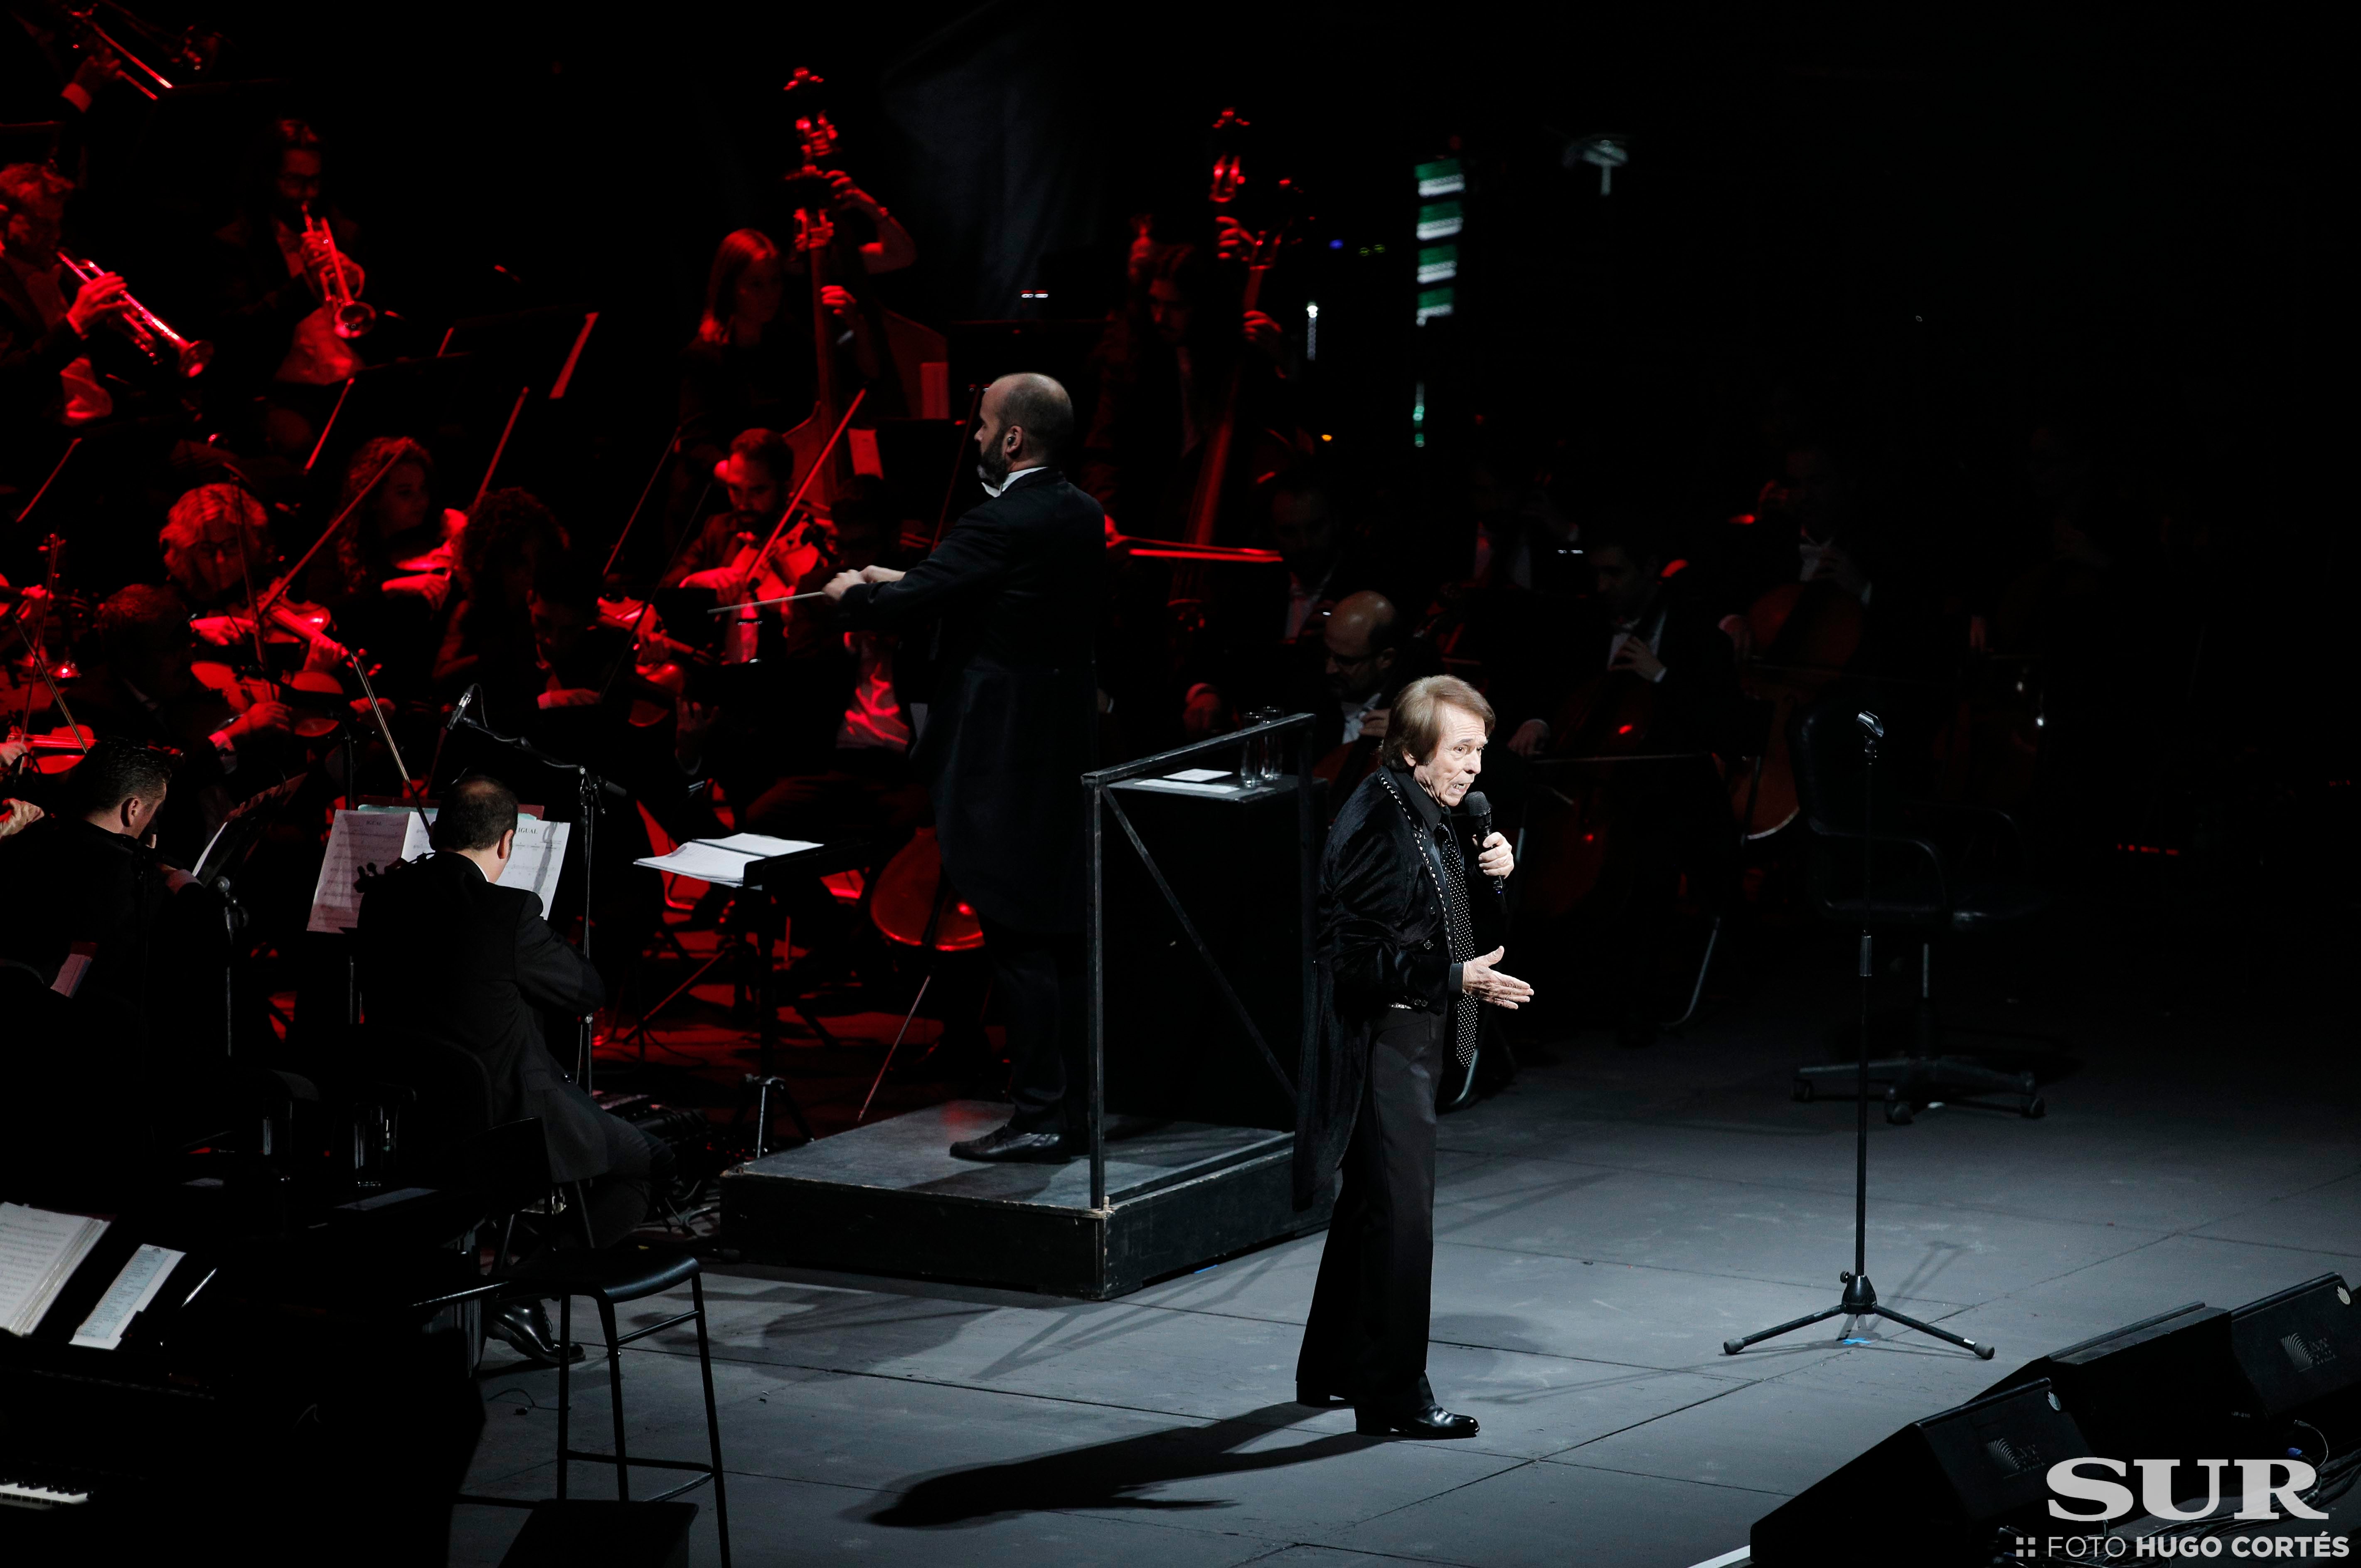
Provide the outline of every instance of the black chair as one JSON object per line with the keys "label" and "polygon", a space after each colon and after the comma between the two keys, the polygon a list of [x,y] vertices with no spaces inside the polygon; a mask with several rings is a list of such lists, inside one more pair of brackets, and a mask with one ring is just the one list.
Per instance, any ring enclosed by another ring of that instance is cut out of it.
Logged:
{"label": "black chair", "polygon": [[[581,1222],[581,1246],[549,1246],[514,1267],[507,1264],[514,1214],[555,1191],[539,1118],[491,1126],[492,1093],[489,1077],[475,1053],[428,1034],[370,1026],[363,1030],[369,1059],[379,1074],[415,1091],[415,1106],[405,1113],[400,1144],[401,1169],[420,1179],[469,1186],[482,1194],[486,1209],[505,1222],[499,1269],[483,1292],[495,1301],[559,1299],[558,1344],[571,1344],[571,1306],[575,1295],[590,1297],[598,1305],[607,1347],[615,1446],[613,1453],[577,1450],[570,1446],[571,1362],[559,1360],[556,1501],[566,1500],[570,1463],[581,1459],[615,1464],[618,1499],[630,1502],[630,1465],[691,1471],[691,1478],[647,1501],[663,1502],[709,1480],[713,1486],[723,1568],[730,1563],[720,1446],[699,1262],[685,1249],[627,1241],[603,1250],[589,1246],[588,1212],[577,1183],[567,1205]],[[711,1462],[629,1457],[625,1443],[620,1347],[691,1320],[696,1323]],[[615,1307],[675,1288],[685,1281],[692,1288],[692,1309],[626,1335],[618,1333]],[[460,1502],[532,1508],[533,1501],[463,1494]]]}
{"label": "black chair", "polygon": [[[571,1343],[571,1300],[579,1294],[596,1302],[606,1343],[614,1446],[611,1453],[576,1449],[570,1445],[571,1365],[559,1364],[556,1501],[566,1500],[571,1463],[578,1460],[613,1464],[618,1499],[631,1502],[630,1468],[633,1465],[690,1472],[690,1478],[646,1501],[662,1503],[708,1481],[713,1487],[722,1568],[729,1568],[730,1560],[722,1460],[699,1262],[694,1255],[678,1247],[627,1241],[607,1249],[547,1249],[506,1274],[503,1299],[557,1297],[560,1300],[559,1342]],[[626,1444],[620,1348],[692,1320],[696,1329],[710,1457],[708,1462],[629,1456]],[[685,1282],[692,1290],[692,1308],[627,1334],[619,1334],[616,1307],[676,1288]]]}
{"label": "black chair", "polygon": [[[1903,1125],[1933,1102],[1983,1105],[1975,1096],[2001,1096],[2025,1117],[2037,1118],[2047,1112],[2033,1073],[1999,1071],[1961,1055],[1941,1055],[1932,982],[1935,942],[2022,927],[2048,908],[2048,895],[2025,875],[2027,860],[2021,832],[2006,814],[1990,809],[1905,800],[1889,782],[1892,765],[1866,771],[1854,704],[1831,700],[1803,709],[1790,725],[1790,750],[1802,812],[1813,839],[1808,894],[1815,908],[1833,925],[1915,939],[1921,949],[1916,1047],[1910,1056],[1870,1061],[1872,1092],[1883,1092],[1888,1122]],[[1857,1063],[1799,1068],[1793,1091],[1797,1101],[1855,1098]],[[1998,854],[2013,863],[2014,872],[1998,875],[1982,868]]]}

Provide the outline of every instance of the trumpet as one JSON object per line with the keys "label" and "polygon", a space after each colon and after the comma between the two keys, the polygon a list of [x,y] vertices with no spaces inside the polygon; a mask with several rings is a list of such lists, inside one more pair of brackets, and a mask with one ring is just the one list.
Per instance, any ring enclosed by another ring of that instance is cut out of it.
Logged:
{"label": "trumpet", "polygon": [[342,258],[328,222],[313,218],[306,203],[302,214],[305,236],[319,235],[324,242],[327,262],[324,277],[318,282],[325,303],[333,307],[333,325],[336,337],[346,340],[361,337],[373,329],[379,313],[375,307],[354,297],[345,274]]}
{"label": "trumpet", "polygon": [[[62,6],[64,17],[76,28],[85,48],[94,45],[113,53],[121,66],[120,79],[153,103],[179,84],[131,47],[126,40],[135,39],[152,56],[190,75],[203,74],[216,62],[224,42],[221,35],[192,27],[174,35],[112,0],[93,0],[88,5]],[[103,13],[113,25],[113,32],[98,19]]]}
{"label": "trumpet", "polygon": [[[144,356],[159,367],[171,369],[185,379],[201,374],[214,356],[214,345],[210,341],[186,339],[126,291],[122,297],[122,313],[108,320]],[[60,265],[81,282],[87,283],[104,274],[103,269],[85,259],[79,259],[60,250],[56,253]]]}

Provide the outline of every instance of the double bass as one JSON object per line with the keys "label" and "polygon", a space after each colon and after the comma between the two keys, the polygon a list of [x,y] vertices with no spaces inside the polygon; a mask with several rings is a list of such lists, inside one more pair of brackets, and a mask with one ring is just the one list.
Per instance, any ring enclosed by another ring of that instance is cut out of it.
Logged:
{"label": "double bass", "polygon": [[[1231,362],[1218,410],[1198,444],[1188,506],[1181,530],[1181,543],[1201,549],[1213,545],[1232,484],[1240,435],[1240,411],[1247,367],[1242,355]],[[1248,228],[1230,214],[1246,178],[1234,141],[1218,145],[1209,198],[1218,215],[1235,225],[1229,241],[1234,254],[1246,267],[1238,310],[1241,315],[1258,310],[1267,280],[1290,238],[1295,217],[1291,204],[1301,193],[1290,180],[1275,182],[1283,204],[1278,220],[1262,231]],[[1184,631],[1202,628],[1208,564],[1199,559],[1175,571],[1170,606],[1180,614]],[[1280,432],[1258,430],[1248,433],[1259,469],[1275,472],[1299,455]],[[1244,130],[1249,124],[1233,109],[1224,109],[1213,127],[1217,138]]]}

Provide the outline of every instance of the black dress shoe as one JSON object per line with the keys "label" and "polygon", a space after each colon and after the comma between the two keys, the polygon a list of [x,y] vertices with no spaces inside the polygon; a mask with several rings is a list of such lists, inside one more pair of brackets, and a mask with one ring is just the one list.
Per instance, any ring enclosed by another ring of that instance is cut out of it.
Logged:
{"label": "black dress shoe", "polygon": [[1415,1411],[1389,1411],[1371,1407],[1356,1408],[1356,1430],[1359,1435],[1400,1436],[1427,1439],[1451,1439],[1474,1437],[1480,1430],[1478,1422],[1473,1418],[1449,1412],[1435,1405]]}
{"label": "black dress shoe", "polygon": [[1295,1403],[1317,1407],[1326,1407],[1352,1402],[1350,1396],[1340,1393],[1321,1392],[1315,1386],[1299,1382],[1296,1386]]}
{"label": "black dress shoe", "polygon": [[485,1332],[506,1343],[530,1361],[550,1366],[583,1360],[586,1353],[582,1344],[568,1343],[561,1353],[543,1303],[535,1299],[504,1302],[485,1320]]}
{"label": "black dress shoe", "polygon": [[1044,1162],[1061,1163],[1071,1157],[1064,1138],[1058,1131],[1022,1132],[1005,1124],[980,1137],[954,1143],[949,1150],[954,1157],[983,1162]]}

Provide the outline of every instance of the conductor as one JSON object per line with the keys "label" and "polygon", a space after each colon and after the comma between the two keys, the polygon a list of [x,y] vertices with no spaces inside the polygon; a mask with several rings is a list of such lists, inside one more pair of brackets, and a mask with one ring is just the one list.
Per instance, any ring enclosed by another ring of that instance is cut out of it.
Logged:
{"label": "conductor", "polygon": [[934,680],[912,761],[931,793],[945,873],[978,915],[992,956],[1012,1060],[1012,1115],[1005,1126],[950,1146],[954,1157],[983,1161],[1062,1160],[1074,1153],[1086,1113],[1075,1092],[1084,1042],[1082,922],[1084,904],[1084,815],[1079,777],[1092,763],[1096,688],[1093,645],[1104,565],[1104,515],[1097,501],[1068,482],[1055,465],[1075,427],[1068,392],[1049,377],[1019,373],[992,382],[981,400],[976,428],[979,474],[991,499],[960,517],[928,558],[905,573],[879,565],[839,574],[825,586],[847,629],[931,637]]}
{"label": "conductor", "polygon": [[1323,852],[1317,906],[1320,1073],[1307,1083],[1297,1152],[1297,1204],[1303,1207],[1341,1162],[1342,1177],[1296,1370],[1300,1403],[1352,1402],[1358,1433],[1448,1439],[1476,1435],[1477,1421],[1439,1408],[1425,1373],[1433,1272],[1437,1076],[1447,1050],[1472,1060],[1480,1003],[1513,1009],[1532,995],[1532,986],[1495,969],[1504,949],[1477,953],[1470,873],[1505,879],[1514,865],[1506,838],[1495,832],[1479,843],[1454,813],[1477,776],[1494,714],[1484,697],[1459,678],[1436,674],[1410,683],[1393,704],[1383,761],[1339,811]]}

